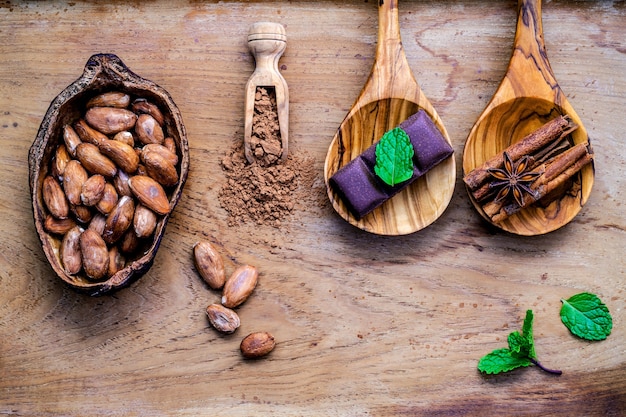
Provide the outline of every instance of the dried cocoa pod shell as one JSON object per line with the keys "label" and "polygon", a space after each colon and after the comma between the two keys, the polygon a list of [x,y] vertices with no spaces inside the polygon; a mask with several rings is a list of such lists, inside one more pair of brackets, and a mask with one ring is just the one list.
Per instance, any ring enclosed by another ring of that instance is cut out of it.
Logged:
{"label": "dried cocoa pod shell", "polygon": [[240,349],[243,356],[247,358],[253,359],[262,357],[270,353],[275,348],[275,338],[269,332],[256,332],[250,334],[243,339],[240,345]]}
{"label": "dried cocoa pod shell", "polygon": [[225,282],[223,290],[221,302],[225,307],[234,308],[246,301],[256,286],[258,281],[258,271],[254,266],[244,265],[237,268],[233,273],[229,279]]}
{"label": "dried cocoa pod shell", "polygon": [[119,132],[129,130],[133,128],[137,120],[137,115],[131,111],[123,108],[107,107],[90,107],[85,114],[85,121],[92,127],[98,131],[106,135],[113,135]]}
{"label": "dried cocoa pod shell", "polygon": [[100,94],[92,98],[87,102],[86,106],[87,108],[96,107],[109,107],[126,108],[129,106],[131,98],[128,94],[122,92],[116,91],[111,91]]}
{"label": "dried cocoa pod shell", "polygon": [[213,289],[217,290],[222,288],[225,283],[225,274],[223,261],[222,257],[210,242],[206,241],[198,241],[193,247],[194,262],[196,269],[204,281]]}
{"label": "dried cocoa pod shell", "polygon": [[49,175],[43,180],[43,200],[51,215],[58,219],[66,219],[69,214],[69,206],[65,195],[61,187],[55,178]]}
{"label": "dried cocoa pod shell", "polygon": [[240,319],[236,312],[219,304],[212,304],[207,307],[206,312],[210,324],[218,331],[227,334],[231,334],[235,332],[240,325]]}
{"label": "dried cocoa pod shell", "polygon": [[[34,222],[45,255],[53,270],[61,280],[73,289],[93,295],[99,295],[113,291],[128,285],[143,275],[152,265],[172,210],[180,199],[189,168],[189,151],[186,133],[179,110],[168,93],[158,85],[139,76],[128,68],[117,56],[110,54],[97,54],[88,60],[80,77],[60,93],[51,103],[43,118],[36,137],[29,151],[29,182],[31,193]],[[163,115],[161,129],[176,143],[176,151],[180,159],[178,166],[179,182],[166,192],[167,212],[158,216],[157,226],[152,236],[140,243],[131,227],[118,242],[120,253],[126,236],[134,237],[134,244],[128,245],[129,251],[123,252],[126,262],[124,267],[111,276],[95,281],[87,276],[83,271],[73,275],[67,274],[62,264],[59,252],[61,241],[59,235],[47,232],[44,227],[48,212],[43,201],[42,191],[44,178],[51,173],[51,163],[58,145],[64,142],[70,155],[79,145],[76,141],[99,144],[103,134],[94,129],[84,129],[80,132],[89,140],[81,139],[79,132],[74,130],[75,126],[90,128],[84,120],[80,123],[87,109],[85,103],[107,91],[126,93],[132,98],[140,97],[155,105]],[[71,136],[72,141],[65,142],[65,136]]]}

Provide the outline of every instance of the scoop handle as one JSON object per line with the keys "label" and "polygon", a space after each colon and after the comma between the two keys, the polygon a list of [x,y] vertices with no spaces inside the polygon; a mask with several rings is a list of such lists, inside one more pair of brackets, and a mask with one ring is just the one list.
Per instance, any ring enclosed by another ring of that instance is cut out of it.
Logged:
{"label": "scoop handle", "polygon": [[286,48],[286,36],[285,29],[281,24],[272,22],[257,22],[250,27],[248,38],[248,47],[255,59],[256,66],[246,85],[244,133],[244,152],[248,161],[252,163],[254,159],[250,146],[256,89],[258,87],[273,87],[275,92],[282,150],[281,160],[286,161],[288,154],[289,98],[288,87],[284,78],[280,73],[278,67],[279,60]]}

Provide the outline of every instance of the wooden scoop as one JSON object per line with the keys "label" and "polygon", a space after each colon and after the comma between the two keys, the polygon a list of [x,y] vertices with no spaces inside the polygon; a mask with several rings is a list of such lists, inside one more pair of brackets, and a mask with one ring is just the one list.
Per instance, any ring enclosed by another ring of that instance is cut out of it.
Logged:
{"label": "wooden scoop", "polygon": [[382,137],[384,133],[397,126],[411,115],[422,109],[428,114],[445,139],[450,143],[447,132],[437,113],[418,85],[408,64],[401,40],[398,16],[398,0],[386,0],[379,2],[379,19],[378,40],[375,61],[369,77],[360,94],[340,126],[330,145],[325,162],[324,172],[328,195],[335,211],[350,224],[369,232],[382,235],[404,235],[421,230],[439,218],[449,203],[453,193],[456,175],[454,155],[448,158],[363,218],[357,220],[329,184],[329,179],[341,168]]}
{"label": "wooden scoop", "polygon": [[288,154],[289,98],[287,83],[278,70],[278,62],[286,47],[286,30],[281,24],[270,22],[257,22],[250,27],[248,37],[248,47],[255,58],[256,68],[246,84],[244,140],[244,152],[248,162],[253,163],[254,158],[250,143],[252,134],[255,99],[257,87],[263,87],[275,89],[281,144],[281,161],[286,161]]}
{"label": "wooden scoop", "polygon": [[[518,7],[519,11],[513,51],[507,71],[495,94],[473,127],[467,139],[463,156],[463,171],[465,175],[489,159],[559,115],[567,115],[579,128],[572,133],[574,144],[589,143],[588,134],[580,119],[568,101],[555,78],[547,57],[543,36],[541,16],[541,0],[519,0]],[[528,207],[502,221],[494,224],[469,192],[470,199],[481,215],[489,222],[506,231],[521,235],[534,235],[543,234],[557,229],[566,224],[574,218],[588,199],[594,180],[593,162],[583,168],[569,191],[545,207],[539,204]]]}

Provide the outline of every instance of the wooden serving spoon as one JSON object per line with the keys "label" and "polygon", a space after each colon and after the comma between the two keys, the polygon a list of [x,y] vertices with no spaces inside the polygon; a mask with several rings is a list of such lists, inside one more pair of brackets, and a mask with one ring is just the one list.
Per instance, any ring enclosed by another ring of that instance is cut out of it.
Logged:
{"label": "wooden serving spoon", "polygon": [[[589,143],[588,134],[582,122],[566,98],[554,75],[547,57],[543,34],[541,15],[541,0],[519,0],[517,26],[513,51],[506,73],[496,92],[480,116],[470,132],[465,145],[463,157],[463,171],[465,175],[492,157],[559,115],[568,115],[579,128],[572,133],[574,144]],[[537,204],[526,208],[502,221],[493,223],[470,193],[470,199],[477,210],[487,221],[504,230],[518,235],[536,235],[548,233],[562,227],[574,218],[588,199],[594,180],[594,168],[593,162],[583,167],[569,191],[559,198],[547,205]]]}
{"label": "wooden serving spoon", "polygon": [[422,92],[408,64],[401,40],[398,16],[398,0],[380,0],[378,9],[379,25],[375,60],[368,79],[351,109],[341,124],[330,145],[325,162],[324,172],[328,195],[335,211],[349,223],[368,232],[383,235],[403,235],[421,230],[439,218],[450,202],[454,189],[456,174],[454,155],[448,158],[373,211],[357,221],[340,197],[329,185],[329,179],[341,168],[382,137],[384,133],[397,126],[411,115],[422,109],[428,114],[445,139],[450,143],[447,132],[436,111]]}

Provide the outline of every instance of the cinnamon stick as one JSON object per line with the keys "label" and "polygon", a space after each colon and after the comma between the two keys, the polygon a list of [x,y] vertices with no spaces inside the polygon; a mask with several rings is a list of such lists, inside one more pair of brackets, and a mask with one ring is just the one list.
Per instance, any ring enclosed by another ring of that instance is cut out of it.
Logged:
{"label": "cinnamon stick", "polygon": [[[585,153],[588,152],[586,141],[564,151],[563,147],[559,146],[554,149],[561,151],[556,156],[552,156],[552,151],[544,155],[538,157],[532,156],[533,160],[528,165],[530,171],[537,171],[537,167],[542,166],[543,175],[536,180],[535,183],[542,180],[545,182],[551,180],[571,165]],[[480,203],[485,201],[496,193],[490,186],[489,181],[471,193],[475,200]],[[545,156],[550,156],[550,159],[544,160]],[[557,161],[559,163],[552,163]]]}
{"label": "cinnamon stick", "polygon": [[561,186],[568,180],[593,160],[593,154],[588,151],[586,142],[572,148],[558,157],[553,163],[546,167],[544,172],[530,187],[534,192],[526,196],[524,203],[521,207],[516,204],[503,205],[502,203],[495,203],[484,206],[483,209],[493,222],[499,222],[527,207],[535,203]]}
{"label": "cinnamon stick", "polygon": [[[525,155],[531,155],[557,139],[563,138],[573,131],[578,127],[571,119],[568,115],[562,115],[548,122],[538,129],[528,135],[518,142],[505,149],[514,162]],[[504,160],[503,152],[500,153],[488,160],[480,167],[473,170],[465,176],[463,180],[472,192],[482,186],[490,176],[488,170],[494,168],[502,168]]]}

